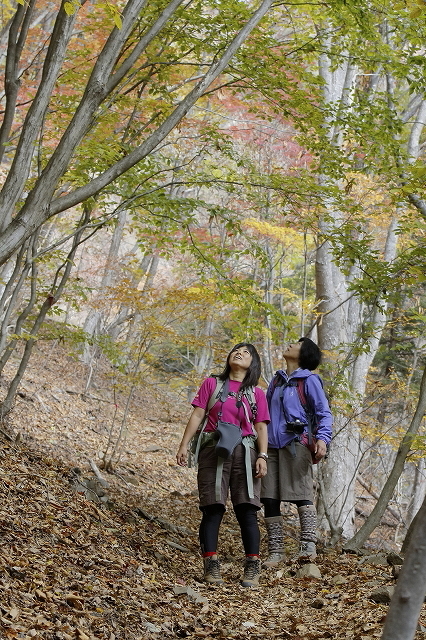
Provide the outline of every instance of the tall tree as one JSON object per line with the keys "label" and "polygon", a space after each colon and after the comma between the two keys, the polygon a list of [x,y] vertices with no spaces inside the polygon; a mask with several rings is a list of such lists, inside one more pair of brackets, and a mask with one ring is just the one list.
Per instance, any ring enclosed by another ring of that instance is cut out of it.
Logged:
{"label": "tall tree", "polygon": [[[388,211],[393,209],[385,236],[380,244],[369,228],[367,208],[363,202],[357,210],[351,210],[343,200],[345,194],[351,196],[352,187],[362,173],[377,176],[379,186],[379,172],[388,163],[388,175],[402,186],[403,166],[407,167],[418,149],[421,132],[418,122],[407,122],[405,113],[407,103],[412,97],[407,85],[410,69],[411,46],[405,49],[406,76],[400,80],[403,99],[396,105],[394,87],[396,82],[395,71],[401,63],[401,56],[392,58],[384,68],[384,52],[391,49],[388,36],[389,28],[386,15],[381,29],[377,30],[365,14],[357,13],[349,8],[318,23],[317,28],[322,45],[319,57],[319,73],[323,82],[323,101],[325,113],[324,135],[336,152],[326,155],[319,153],[319,182],[330,191],[323,201],[319,219],[319,242],[316,265],[316,278],[319,318],[317,329],[321,346],[330,356],[335,380],[344,380],[352,396],[352,409],[355,415],[362,409],[368,371],[379,345],[380,338],[387,321],[388,297],[386,293],[390,276],[396,265],[399,222],[403,209],[402,203],[389,204]],[[356,419],[337,414],[333,441],[328,458],[319,470],[324,510],[330,527],[337,536],[341,531],[346,539],[354,534],[355,480],[362,451],[359,427]],[[379,140],[370,123],[370,116],[374,119],[382,108],[388,120],[382,119]],[[363,31],[367,46],[363,60],[357,48]],[[408,145],[401,133],[405,124],[408,132]],[[420,100],[415,111],[422,118]],[[336,375],[339,367],[344,374],[340,379]],[[369,151],[363,136],[373,145]],[[369,84],[363,82],[364,73],[368,74]],[[365,58],[371,68],[366,69]],[[389,153],[393,159],[389,166]]]}
{"label": "tall tree", "polygon": [[[121,149],[120,159],[115,159],[95,176],[91,176],[85,183],[60,196],[57,191],[78,147],[97,121],[101,107],[114,99],[118,90],[130,82],[136,66],[155,65],[154,60],[149,61],[149,49],[162,38],[169,42],[167,27],[172,21],[175,28],[191,17],[194,25],[204,12],[199,3],[190,3],[184,10],[184,15],[178,11],[183,0],[175,0],[163,6],[147,3],[143,0],[129,0],[122,11],[120,28],[114,27],[98,54],[74,113],[67,127],[58,140],[54,150],[32,186],[28,189],[28,179],[31,172],[35,145],[42,131],[54,90],[72,38],[79,11],[68,14],[63,3],[56,16],[44,62],[40,83],[24,119],[9,172],[0,194],[1,225],[0,230],[0,264],[2,264],[49,218],[94,196],[125,172],[151,154],[182,119],[225,69],[232,58],[272,5],[272,0],[264,0],[251,16],[247,14],[247,7],[240,2],[238,9],[247,19],[241,28],[237,27],[239,21],[235,19],[233,25],[229,24],[230,12],[226,11],[226,34],[234,30],[231,38],[221,36],[216,21],[210,21],[216,28],[214,35],[217,44],[212,52],[204,35],[206,61],[201,72],[193,79],[194,87],[181,98],[177,92],[175,104],[153,116],[153,121],[142,141],[127,150]],[[7,83],[7,96],[11,105],[9,111],[16,107],[16,93],[14,88],[18,80],[19,55],[22,49],[21,40],[25,40],[29,12],[35,7],[33,2],[24,7],[19,6],[9,30],[9,52],[14,52]],[[141,13],[144,7],[149,19],[145,20]],[[172,45],[168,55],[172,57],[176,54]]]}
{"label": "tall tree", "polygon": [[412,446],[414,436],[416,435],[426,412],[426,367],[423,373],[420,389],[420,394],[416,410],[409,427],[398,450],[392,470],[387,479],[377,502],[371,513],[361,528],[356,533],[346,546],[351,549],[355,549],[362,547],[374,529],[379,524],[402,472],[406,458]]}
{"label": "tall tree", "polygon": [[426,522],[426,499],[418,513],[415,526],[408,546],[404,563],[387,613],[382,635],[382,640],[413,640],[416,634],[420,612],[423,605],[426,593],[426,561],[425,544]]}

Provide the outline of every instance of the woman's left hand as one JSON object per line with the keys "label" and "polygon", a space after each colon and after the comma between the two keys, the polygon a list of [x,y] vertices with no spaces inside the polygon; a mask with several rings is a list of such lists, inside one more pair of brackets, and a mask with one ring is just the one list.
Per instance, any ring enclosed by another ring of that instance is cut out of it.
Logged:
{"label": "woman's left hand", "polygon": [[314,454],[316,460],[320,460],[326,455],[327,451],[327,447],[325,442],[321,440],[317,440]]}
{"label": "woman's left hand", "polygon": [[255,467],[256,473],[255,477],[257,478],[261,478],[267,475],[267,463],[265,459],[263,458],[257,458]]}

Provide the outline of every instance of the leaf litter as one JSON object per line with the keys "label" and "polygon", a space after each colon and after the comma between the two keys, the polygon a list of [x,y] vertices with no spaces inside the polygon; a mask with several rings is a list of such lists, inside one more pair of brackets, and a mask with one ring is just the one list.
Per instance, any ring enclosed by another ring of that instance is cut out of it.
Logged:
{"label": "leaf litter", "polygon": [[[321,578],[298,577],[299,564],[291,558],[296,550],[297,522],[291,513],[286,518],[287,548],[291,560],[277,570],[262,571],[260,587],[248,590],[238,585],[244,563],[238,524],[229,508],[221,526],[219,546],[225,585],[209,587],[202,582],[202,565],[198,550],[198,511],[194,470],[177,467],[174,456],[188,412],[188,404],[164,389],[153,402],[152,393],[141,390],[132,403],[127,447],[113,474],[100,471],[109,484],[103,501],[84,489],[86,480],[95,480],[88,460],[98,459],[107,441],[112,412],[107,393],[97,388],[92,397],[83,395],[84,367],[58,346],[54,349],[41,343],[26,374],[14,410],[0,430],[0,531],[2,542],[0,553],[0,638],[31,640],[145,640],[175,638],[207,638],[321,640],[326,638],[368,640],[380,637],[388,605],[371,600],[372,585],[394,585],[390,567],[361,564],[358,556],[320,548],[316,562]],[[262,551],[266,554],[266,535],[261,515]],[[419,624],[426,626],[424,607]],[[426,637],[419,630],[415,640]],[[164,409],[165,399],[170,402],[166,413]]]}

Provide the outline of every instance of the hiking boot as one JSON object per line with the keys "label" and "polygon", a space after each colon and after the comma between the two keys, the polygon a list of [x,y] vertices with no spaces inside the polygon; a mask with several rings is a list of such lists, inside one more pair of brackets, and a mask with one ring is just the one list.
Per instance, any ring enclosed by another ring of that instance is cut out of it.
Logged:
{"label": "hiking boot", "polygon": [[280,566],[286,560],[286,556],[285,553],[274,552],[269,554],[268,558],[262,563],[262,566],[266,568],[274,568]]}
{"label": "hiking boot", "polygon": [[257,557],[253,558],[246,558],[243,577],[241,583],[242,587],[250,587],[259,585],[260,572],[260,559]]}
{"label": "hiking boot", "polygon": [[273,568],[278,566],[285,561],[284,534],[283,518],[280,514],[279,516],[269,517],[264,519],[268,537],[268,548],[269,554],[267,559],[263,563],[264,568]]}
{"label": "hiking boot", "polygon": [[299,559],[306,558],[315,559],[317,555],[316,550],[316,546],[314,542],[310,541],[301,541],[298,556]]}
{"label": "hiking boot", "polygon": [[220,573],[220,564],[218,558],[213,559],[211,555],[203,559],[204,563],[204,580],[209,584],[217,584],[215,585],[223,584],[223,580]]}
{"label": "hiking boot", "polygon": [[316,542],[317,538],[316,533],[317,518],[315,506],[313,505],[306,505],[298,508],[301,528],[301,539],[299,552],[298,554],[298,558],[309,558],[313,559],[316,558]]}

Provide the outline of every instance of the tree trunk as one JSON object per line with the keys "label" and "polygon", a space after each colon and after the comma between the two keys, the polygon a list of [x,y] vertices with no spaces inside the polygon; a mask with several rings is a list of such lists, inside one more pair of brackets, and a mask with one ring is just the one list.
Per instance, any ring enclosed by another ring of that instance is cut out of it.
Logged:
{"label": "tree trunk", "polygon": [[117,65],[127,39],[137,24],[144,0],[129,0],[122,12],[122,27],[112,31],[97,59],[82,99],[70,123],[20,210],[13,216],[16,204],[24,191],[31,164],[34,146],[46,110],[62,64],[75,21],[75,14],[67,16],[65,10],[61,7],[46,57],[42,82],[24,123],[13,164],[0,195],[0,208],[3,216],[0,229],[0,264],[2,264],[49,218],[96,195],[104,188],[153,152],[158,146],[181,121],[200,98],[225,69],[238,50],[271,7],[273,0],[263,0],[258,8],[235,35],[227,47],[215,56],[205,74],[160,125],[142,143],[86,184],[62,196],[53,198],[57,185],[67,170],[75,150],[90,128],[100,104],[115,90],[152,40],[158,35],[183,0],[172,0],[138,41],[133,50]]}
{"label": "tree trunk", "polygon": [[[155,252],[145,257],[150,261],[146,263],[147,267],[146,277],[142,291],[146,293],[152,288],[159,264],[160,258],[158,253]],[[136,311],[130,323],[126,338],[127,353],[131,354],[132,349],[138,340],[138,336],[139,326],[143,317],[143,313],[140,311]]]}
{"label": "tree trunk", "polygon": [[[354,485],[359,457],[359,431],[357,427],[348,429],[345,417],[335,416],[333,440],[327,458],[318,470],[321,490],[319,505],[319,526],[328,524],[332,531],[341,530],[344,536],[352,535],[355,516],[355,494]],[[333,201],[330,199],[324,203],[328,215],[320,221],[321,241],[316,254],[316,297],[319,301],[318,310],[322,320],[318,324],[318,338],[320,347],[331,354],[340,345],[347,342],[349,329],[346,314],[348,294],[346,279],[336,264],[330,242],[326,239],[335,226],[343,222],[343,216]],[[334,67],[330,53],[332,43],[329,34],[323,38],[320,30],[320,38],[323,39],[324,52],[319,59],[319,74],[324,82],[323,93],[325,104],[342,104],[347,102],[349,94],[348,88],[350,61],[349,55],[345,64]],[[337,126],[330,121],[327,130],[327,136],[332,143],[338,144],[339,136]],[[327,186],[331,181],[323,175],[319,177],[320,184]],[[349,379],[348,370],[346,374]]]}
{"label": "tree trunk", "polygon": [[357,533],[346,543],[345,548],[351,550],[355,550],[363,546],[369,536],[379,524],[381,519],[392,496],[394,490],[404,468],[405,461],[411,447],[413,439],[417,433],[423,419],[426,409],[426,366],[421,381],[419,398],[416,410],[409,427],[398,450],[394,464],[390,474],[380,494],[379,500],[377,502],[371,513]]}
{"label": "tree trunk", "polygon": [[[267,309],[265,315],[265,324],[263,332],[262,357],[263,366],[262,367],[262,378],[268,383],[273,378],[274,372],[271,349],[272,345],[272,330],[271,315]],[[265,288],[264,301],[268,306],[272,306],[273,301],[272,297],[275,286],[274,267],[274,253],[268,240],[265,249],[268,259],[268,264],[265,270]]]}
{"label": "tree trunk", "polygon": [[424,602],[426,591],[426,499],[423,504],[418,514],[412,536],[408,546],[403,566],[388,610],[382,635],[382,640],[413,640],[415,636],[420,612]]}
{"label": "tree trunk", "polygon": [[[321,243],[317,250],[316,267],[316,296],[319,301],[318,310],[321,318],[318,324],[318,334],[320,347],[330,353],[336,353],[346,344],[346,358],[341,364],[352,398],[352,414],[356,415],[362,408],[368,371],[379,345],[380,338],[387,321],[387,301],[381,300],[379,292],[377,302],[364,303],[358,296],[349,294],[351,282],[361,275],[359,267],[355,261],[349,274],[345,274],[340,270],[333,254],[332,247],[327,238],[346,221],[335,202],[330,198],[324,202],[327,214],[320,222]],[[362,454],[362,444],[358,423],[353,417],[349,422],[345,416],[335,415],[334,434],[328,457],[319,470],[323,492],[319,506],[320,525],[325,523],[325,513],[331,529],[335,531],[341,527],[345,540],[354,535],[355,509],[355,480]],[[357,72],[348,55],[346,61],[339,66],[334,64],[333,56],[329,54],[332,36],[326,35],[323,41],[324,53],[320,56],[319,73],[324,82],[323,94],[325,102],[333,109],[337,104],[339,111],[350,108],[353,82]],[[386,244],[384,251],[384,261],[389,263],[393,261],[396,255],[398,211],[388,229]],[[331,143],[339,147],[342,142],[338,116],[328,126],[327,135]],[[421,128],[417,128],[410,138],[410,149],[415,151]],[[321,174],[319,181],[325,186],[339,187],[338,183]],[[355,355],[351,353],[352,347],[361,341],[368,348]],[[368,325],[368,339],[364,338]]]}
{"label": "tree trunk", "polygon": [[404,539],[403,543],[401,547],[401,554],[404,555],[407,551],[414,531],[416,527],[417,521],[420,518],[421,512],[420,508],[418,512],[417,512],[409,526]]}
{"label": "tree trunk", "polygon": [[[111,285],[114,279],[118,262],[119,249],[123,236],[124,229],[127,217],[127,211],[121,211],[111,239],[105,268],[99,288],[100,292],[104,293]],[[95,309],[91,309],[84,323],[84,332],[91,338],[96,337],[102,330],[105,320],[105,315],[101,310]],[[88,366],[92,368],[93,360],[96,356],[97,350],[97,346],[86,341],[84,347],[82,361]]]}
{"label": "tree trunk", "polygon": [[[87,214],[85,213],[80,221],[79,230],[74,237],[72,247],[68,254],[66,259],[62,265],[57,269],[50,293],[44,301],[29,333],[30,338],[26,341],[23,355],[17,371],[9,386],[7,394],[0,408],[0,416],[4,416],[11,410],[15,398],[16,392],[27,367],[34,346],[37,340],[37,334],[47,315],[50,309],[60,298],[68,280],[71,272],[76,251],[80,243],[83,233],[83,222],[87,222]],[[35,288],[35,281],[33,285]]]}
{"label": "tree trunk", "polygon": [[[30,291],[30,295],[26,305],[17,318],[15,323],[13,332],[15,336],[20,336],[26,320],[32,311],[36,303],[37,297],[37,286],[38,264],[35,258],[37,252],[38,236],[38,232],[30,241],[30,245],[27,251],[27,260],[19,279],[15,287],[9,303],[9,308],[5,315],[2,327],[0,345],[0,351],[1,355],[0,362],[0,375],[19,342],[19,337],[12,338],[6,345],[7,335],[7,318],[9,311],[13,310],[14,301],[14,297],[18,295],[29,269],[31,269]],[[17,261],[17,265],[20,263],[18,254]]]}
{"label": "tree trunk", "polygon": [[212,337],[215,325],[215,319],[211,313],[207,317],[200,335],[207,341],[209,342],[197,350],[194,360],[194,370],[200,375],[205,375],[212,364],[214,353],[214,342],[212,345]]}
{"label": "tree trunk", "polygon": [[415,466],[414,479],[411,498],[407,513],[406,524],[409,526],[420,508],[426,495],[425,458],[420,458]]}

